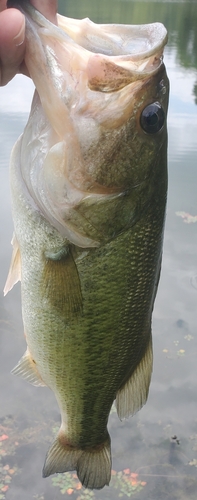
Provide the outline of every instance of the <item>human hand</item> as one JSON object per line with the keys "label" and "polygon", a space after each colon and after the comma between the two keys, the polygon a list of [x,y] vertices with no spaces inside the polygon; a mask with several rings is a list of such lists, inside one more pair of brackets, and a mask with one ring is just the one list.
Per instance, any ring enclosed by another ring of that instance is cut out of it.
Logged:
{"label": "human hand", "polygon": [[[25,19],[23,14],[19,10],[12,8],[7,9],[6,0],[0,0],[0,86],[6,85],[17,73],[21,73],[28,75],[26,66],[24,62],[25,46]],[[53,23],[57,24],[56,18],[57,0],[39,0],[31,0],[31,4],[35,7],[46,17]]]}

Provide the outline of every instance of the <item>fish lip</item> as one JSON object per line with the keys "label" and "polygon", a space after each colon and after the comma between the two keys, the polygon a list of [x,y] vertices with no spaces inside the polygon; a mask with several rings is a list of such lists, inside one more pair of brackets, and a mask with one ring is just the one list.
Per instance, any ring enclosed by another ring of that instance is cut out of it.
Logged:
{"label": "fish lip", "polygon": [[131,28],[133,28],[141,34],[141,36],[138,35],[138,38],[144,39],[149,47],[147,50],[143,50],[141,51],[138,49],[137,53],[130,53],[131,58],[136,61],[140,60],[145,59],[160,52],[162,52],[168,40],[168,35],[167,31],[165,27],[162,23],[157,22],[153,23],[140,25],[131,25]]}
{"label": "fish lip", "polygon": [[[162,23],[156,22],[157,23],[145,24],[138,27],[141,33],[146,36],[147,44],[149,47],[145,50],[136,54],[130,55],[133,65],[137,65],[136,71],[134,70],[136,74],[141,75],[149,76],[157,72],[159,68],[163,65],[163,54],[164,48],[167,43],[168,39],[168,35],[167,31],[165,27]],[[136,24],[136,30],[137,26]]]}

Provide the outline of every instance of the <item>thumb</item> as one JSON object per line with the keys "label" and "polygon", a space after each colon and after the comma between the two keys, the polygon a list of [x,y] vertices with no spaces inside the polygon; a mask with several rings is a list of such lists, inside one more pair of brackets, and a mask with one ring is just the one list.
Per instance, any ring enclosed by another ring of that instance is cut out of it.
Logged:
{"label": "thumb", "polygon": [[0,12],[0,85],[5,85],[8,81],[12,79],[15,74],[20,71],[20,67],[22,63],[24,57],[25,49],[25,19],[23,15],[19,10],[10,8]]}

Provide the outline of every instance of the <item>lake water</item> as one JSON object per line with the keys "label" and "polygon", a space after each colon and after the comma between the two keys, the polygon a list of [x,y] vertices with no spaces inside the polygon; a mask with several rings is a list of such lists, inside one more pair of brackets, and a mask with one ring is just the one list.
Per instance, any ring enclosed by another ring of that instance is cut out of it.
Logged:
{"label": "lake water", "polygon": [[130,498],[142,500],[195,500],[197,493],[197,328],[197,118],[197,2],[185,1],[154,2],[103,0],[61,0],[59,4],[61,13],[71,17],[88,17],[97,22],[112,22],[133,24],[162,21],[169,31],[169,42],[165,52],[165,62],[171,85],[170,102],[168,120],[169,142],[169,187],[162,271],[153,317],[154,368],[148,403],[137,415],[123,422],[119,421],[115,411],[111,414],[109,428],[112,440],[113,474],[110,486],[98,492],[77,489],[78,482],[72,473],[41,479],[41,471],[46,451],[59,423],[59,412],[53,394],[47,389],[36,388],[11,375],[10,371],[24,352],[25,346],[21,316],[20,288],[17,284],[5,299],[2,294],[11,256],[11,240],[13,228],[10,203],[8,164],[12,146],[26,124],[34,85],[27,79],[19,75],[4,88],[0,89],[0,247],[0,491],[0,499],[13,500],[58,500],[62,498],[85,499],[106,499]]}

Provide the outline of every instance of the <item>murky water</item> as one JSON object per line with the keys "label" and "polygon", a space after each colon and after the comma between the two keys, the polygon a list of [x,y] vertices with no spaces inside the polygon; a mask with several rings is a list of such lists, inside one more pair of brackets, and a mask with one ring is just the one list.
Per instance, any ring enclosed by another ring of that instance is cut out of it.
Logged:
{"label": "murky water", "polygon": [[[169,189],[162,272],[153,318],[154,368],[148,403],[138,414],[124,422],[120,422],[115,412],[111,415],[109,428],[112,439],[113,475],[110,487],[95,493],[77,489],[78,482],[71,474],[59,475],[44,480],[40,477],[46,450],[59,422],[59,413],[54,397],[48,389],[34,388],[21,380],[10,375],[10,371],[25,350],[20,302],[20,286],[16,285],[6,298],[0,292],[0,499],[15,500],[57,500],[61,498],[96,499],[132,498],[142,500],[181,500],[196,499],[197,489],[197,374],[196,370],[197,340],[197,200],[196,192],[197,180],[197,2],[150,2],[110,0],[74,0],[61,0],[60,5],[61,13],[73,17],[88,17],[97,22],[145,23],[156,21],[162,21],[169,31],[169,43],[165,53],[165,62],[171,84],[171,91],[168,123],[169,137]],[[29,80],[19,75],[6,87],[0,90],[0,257],[0,290],[3,289],[9,265],[11,250],[10,242],[13,229],[10,202],[8,166],[11,147],[23,129],[27,119],[33,88]]]}

